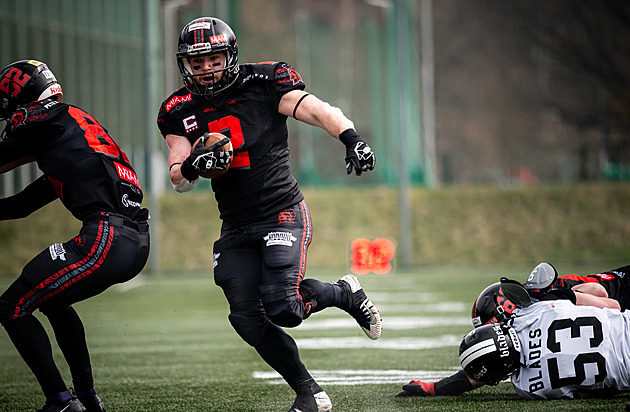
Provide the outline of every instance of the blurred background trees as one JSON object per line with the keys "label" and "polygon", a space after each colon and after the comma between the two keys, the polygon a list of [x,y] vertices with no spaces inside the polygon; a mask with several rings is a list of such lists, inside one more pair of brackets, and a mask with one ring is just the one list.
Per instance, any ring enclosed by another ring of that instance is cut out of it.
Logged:
{"label": "blurred background trees", "polygon": [[[223,18],[237,32],[241,62],[285,60],[301,73],[310,91],[344,110],[377,152],[380,167],[359,184],[398,184],[402,177],[417,185],[482,184],[518,185],[561,181],[625,179],[630,177],[629,103],[630,97],[630,3],[622,0],[515,0],[508,2],[497,0],[162,0],[6,0],[0,3],[0,59],[3,66],[21,58],[36,58],[47,62],[63,84],[67,101],[84,107],[97,115],[132,156],[144,181],[160,192],[168,185],[164,169],[165,145],[156,128],[154,118],[161,100],[181,84],[174,57],[178,33],[187,22],[203,14]],[[292,159],[302,185],[349,184],[340,170],[341,152],[337,142],[316,131],[290,120]],[[33,168],[0,179],[0,192],[14,192],[38,172]],[[434,122],[434,136],[427,135],[426,122]],[[420,76],[425,68],[431,68],[431,78]]]}

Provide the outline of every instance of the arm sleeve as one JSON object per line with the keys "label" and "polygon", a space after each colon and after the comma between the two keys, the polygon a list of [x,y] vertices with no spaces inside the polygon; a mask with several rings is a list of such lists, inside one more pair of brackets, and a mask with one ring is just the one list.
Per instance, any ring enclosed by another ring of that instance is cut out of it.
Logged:
{"label": "arm sleeve", "polygon": [[58,198],[53,186],[45,176],[42,176],[29,185],[23,190],[15,195],[0,199],[0,220],[6,220],[24,218],[40,208]]}
{"label": "arm sleeve", "polygon": [[440,380],[434,383],[435,396],[450,396],[459,395],[475,389],[462,369],[455,374]]}

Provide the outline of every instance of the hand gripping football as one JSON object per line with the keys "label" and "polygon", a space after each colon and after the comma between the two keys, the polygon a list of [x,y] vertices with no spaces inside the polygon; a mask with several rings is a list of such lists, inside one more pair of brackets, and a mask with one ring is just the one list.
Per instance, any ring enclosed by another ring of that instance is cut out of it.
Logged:
{"label": "hand gripping football", "polygon": [[[224,174],[229,168],[233,159],[233,150],[232,145],[230,141],[227,143],[213,150],[216,152],[221,152],[230,151],[232,152],[227,163],[227,167],[223,170],[216,169],[210,170],[206,172],[199,172],[199,176],[206,178],[215,178],[220,176]],[[210,133],[204,144],[205,147],[209,147],[227,137],[220,133]],[[192,147],[194,148],[197,144],[201,138],[196,140]]]}

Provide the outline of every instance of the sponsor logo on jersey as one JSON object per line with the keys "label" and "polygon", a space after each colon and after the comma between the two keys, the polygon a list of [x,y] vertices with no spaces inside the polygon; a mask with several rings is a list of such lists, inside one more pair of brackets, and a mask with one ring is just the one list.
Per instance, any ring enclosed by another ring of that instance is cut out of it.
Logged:
{"label": "sponsor logo on jersey", "polygon": [[51,256],[52,260],[56,260],[58,258],[63,261],[67,261],[65,256],[66,252],[65,249],[61,243],[55,243],[49,247],[49,252]]}
{"label": "sponsor logo on jersey", "polygon": [[128,194],[124,194],[122,197],[122,202],[123,206],[128,207],[135,207],[140,208],[141,206],[142,205],[138,202],[137,202],[130,200]]}
{"label": "sponsor logo on jersey", "polygon": [[186,133],[189,133],[193,131],[198,129],[198,124],[196,118],[194,114],[188,117],[187,117],[182,120]]}
{"label": "sponsor logo on jersey", "polygon": [[288,210],[281,211],[278,215],[278,224],[287,223],[291,223],[295,221],[296,215],[295,211],[292,209],[286,209]]}
{"label": "sponsor logo on jersey", "polygon": [[189,92],[189,94],[182,96],[176,96],[171,99],[165,106],[167,112],[168,112],[173,108],[184,102],[192,100],[192,96]]}
{"label": "sponsor logo on jersey", "polygon": [[[45,110],[46,109],[49,109],[54,106],[60,103],[56,100],[52,100],[48,102],[44,105]],[[55,90],[55,88],[51,88],[52,92],[54,93],[61,92],[61,89],[60,86],[58,91]]]}
{"label": "sponsor logo on jersey", "polygon": [[140,184],[136,174],[133,170],[117,162],[114,162],[118,176],[122,179],[132,184],[140,189]]}
{"label": "sponsor logo on jersey", "polygon": [[269,232],[268,235],[263,238],[266,242],[266,246],[282,245],[283,246],[292,246],[293,242],[297,240],[290,232]]}
{"label": "sponsor logo on jersey", "polygon": [[214,253],[213,256],[213,269],[217,267],[218,265],[218,260],[220,256],[220,253]]}

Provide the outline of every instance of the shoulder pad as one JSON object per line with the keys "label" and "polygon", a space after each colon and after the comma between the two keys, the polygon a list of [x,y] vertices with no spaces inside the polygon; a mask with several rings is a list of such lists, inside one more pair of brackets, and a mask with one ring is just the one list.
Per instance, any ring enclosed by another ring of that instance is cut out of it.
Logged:
{"label": "shoulder pad", "polygon": [[252,80],[261,80],[266,81],[273,80],[276,62],[269,61],[269,62],[252,63],[242,64],[241,69],[242,82],[245,83]]}
{"label": "shoulder pad", "polygon": [[61,109],[62,109],[68,106],[54,99],[47,99],[40,101],[32,102],[19,106],[9,120],[10,129],[11,133],[19,127],[45,121],[53,117]]}

